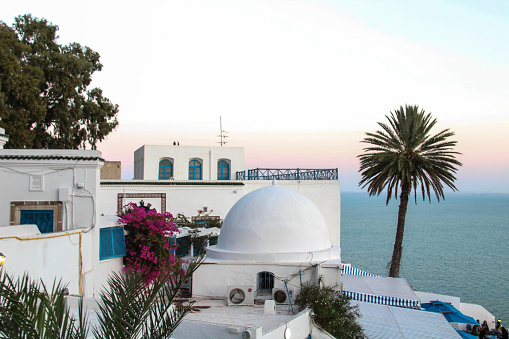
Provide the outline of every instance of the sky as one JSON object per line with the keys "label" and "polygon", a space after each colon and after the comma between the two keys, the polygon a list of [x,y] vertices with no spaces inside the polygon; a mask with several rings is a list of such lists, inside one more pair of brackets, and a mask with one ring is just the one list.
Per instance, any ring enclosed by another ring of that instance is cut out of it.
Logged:
{"label": "sky", "polygon": [[180,145],[219,146],[220,116],[228,137],[226,146],[245,147],[245,168],[338,168],[342,192],[361,192],[358,155],[362,153],[364,134],[379,129],[377,123],[386,121],[386,115],[406,104],[417,105],[439,120],[434,132],[448,128],[456,133],[458,158],[463,164],[457,174],[456,186],[462,193],[509,193],[509,26],[509,2],[504,0],[393,1],[389,0],[323,1],[292,1],[288,0],[254,1],[179,0],[175,1],[30,1],[1,1],[0,20],[12,24],[15,16],[29,13],[59,26],[59,44],[78,42],[100,53],[103,70],[94,74],[92,87],[101,87],[104,95],[119,106],[119,128],[98,146],[106,160],[122,161],[122,178],[132,179],[134,151],[145,144],[170,144],[178,140]]}

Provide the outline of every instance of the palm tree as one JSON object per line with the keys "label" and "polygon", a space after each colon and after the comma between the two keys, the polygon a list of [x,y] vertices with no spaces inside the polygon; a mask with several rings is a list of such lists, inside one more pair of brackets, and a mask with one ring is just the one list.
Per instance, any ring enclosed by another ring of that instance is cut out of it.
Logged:
{"label": "palm tree", "polygon": [[377,122],[382,129],[373,133],[367,133],[362,142],[370,145],[362,150],[366,152],[358,156],[360,160],[360,171],[362,176],[359,186],[367,187],[369,195],[380,195],[386,188],[388,205],[393,193],[396,200],[400,188],[400,202],[398,214],[397,230],[389,273],[389,277],[398,277],[400,268],[405,220],[410,192],[414,190],[415,201],[417,204],[417,191],[419,186],[424,200],[426,196],[431,203],[430,193],[434,193],[439,201],[444,198],[443,183],[457,192],[454,182],[457,166],[463,165],[454,158],[459,153],[452,150],[457,142],[448,140],[454,133],[446,129],[434,135],[429,134],[438,121],[417,106],[406,105],[386,116],[390,124]]}

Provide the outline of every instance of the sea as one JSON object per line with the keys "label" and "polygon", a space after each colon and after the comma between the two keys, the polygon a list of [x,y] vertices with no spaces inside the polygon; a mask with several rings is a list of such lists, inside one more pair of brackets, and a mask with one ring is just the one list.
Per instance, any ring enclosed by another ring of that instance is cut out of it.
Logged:
{"label": "sea", "polygon": [[[506,326],[509,325],[509,195],[471,194],[450,193],[438,202],[433,196],[431,202],[418,196],[416,205],[413,195],[409,201],[403,243],[402,265],[400,271],[400,277],[405,278],[414,290],[456,296],[461,298],[461,302],[481,304]],[[396,230],[399,199],[393,199],[386,206],[386,196],[371,197],[366,194],[344,193],[341,197],[341,245],[343,262],[351,263],[353,267],[378,275],[388,275],[387,265],[391,258]]]}

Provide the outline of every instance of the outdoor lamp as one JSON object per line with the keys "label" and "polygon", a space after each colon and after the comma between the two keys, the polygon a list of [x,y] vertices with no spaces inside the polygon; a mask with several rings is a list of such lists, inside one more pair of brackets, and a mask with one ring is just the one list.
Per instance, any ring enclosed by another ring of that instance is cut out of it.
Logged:
{"label": "outdoor lamp", "polygon": [[6,257],[5,256],[3,253],[0,253],[0,266],[4,266],[3,265],[5,262]]}

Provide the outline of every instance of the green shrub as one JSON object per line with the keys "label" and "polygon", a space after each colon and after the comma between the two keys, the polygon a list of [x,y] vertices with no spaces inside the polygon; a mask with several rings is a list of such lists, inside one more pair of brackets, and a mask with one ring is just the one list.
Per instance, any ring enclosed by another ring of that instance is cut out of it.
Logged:
{"label": "green shrub", "polygon": [[308,306],[313,312],[315,321],[319,326],[332,335],[337,338],[350,338],[363,337],[363,331],[361,326],[357,323],[357,319],[361,316],[357,306],[350,305],[350,298],[344,295],[337,286],[322,286],[321,278],[318,285],[304,284],[303,285],[296,299],[296,303],[301,311]]}

